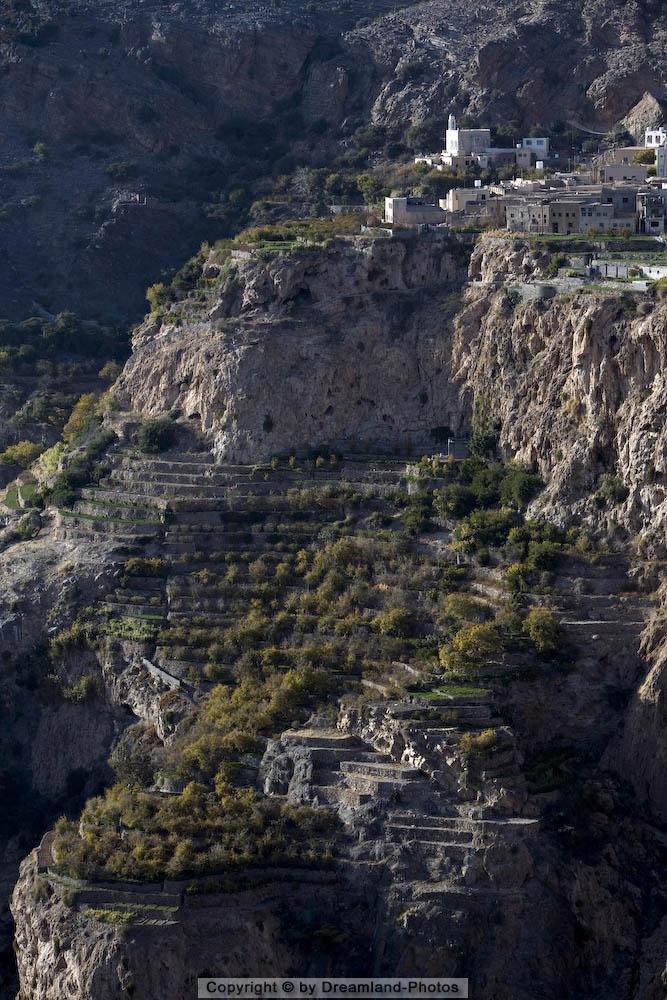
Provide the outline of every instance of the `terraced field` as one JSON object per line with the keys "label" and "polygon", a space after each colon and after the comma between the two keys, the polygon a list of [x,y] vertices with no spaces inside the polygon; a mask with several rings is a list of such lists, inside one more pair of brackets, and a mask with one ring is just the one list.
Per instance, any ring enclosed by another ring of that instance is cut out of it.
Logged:
{"label": "terraced field", "polygon": [[[280,459],[259,467],[217,464],[208,452],[181,452],[155,456],[119,451],[108,478],[84,493],[71,511],[63,511],[59,529],[65,539],[110,532],[116,541],[116,584],[91,612],[99,640],[119,649],[119,661],[137,664],[146,685],[182,700],[165,744],[183,758],[217,762],[172,774],[163,767],[150,787],[136,793],[151,824],[162,801],[175,810],[193,779],[204,799],[232,772],[233,795],[252,788],[260,803],[335,817],[340,829],[323,854],[338,872],[361,868],[376,880],[380,861],[385,875],[376,885],[378,925],[385,929],[377,950],[388,963],[409,920],[431,912],[444,922],[441,944],[455,956],[478,939],[500,903],[518,915],[527,906],[540,825],[540,797],[530,793],[520,736],[508,722],[515,685],[540,684],[543,698],[553,676],[567,710],[568,678],[592,668],[588,647],[602,632],[613,637],[614,653],[601,669],[613,683],[639,659],[639,635],[653,601],[634,587],[624,556],[578,550],[569,542],[536,542],[541,556],[551,543],[553,570],[530,577],[540,586],[511,588],[502,547],[479,559],[461,543],[460,520],[437,516],[437,497],[452,475],[438,460],[412,464],[385,456],[354,455]],[[138,872],[147,894],[139,903],[122,879],[114,889],[89,874],[67,883],[67,863],[58,866],[60,882],[74,888],[79,910],[122,913],[113,919],[159,926],[187,920],[194,886],[215,886],[226,870],[177,851],[156,880]],[[494,627],[496,645],[458,671],[443,667],[443,655],[467,629]],[[545,655],[522,628],[532,607],[550,614],[562,651]],[[275,851],[249,865],[256,878],[275,878],[283,863]],[[204,722],[215,705],[237,706],[215,737]],[[43,877],[53,879],[51,842],[44,844]],[[313,854],[297,842],[290,864]],[[305,682],[295,702],[285,693]],[[230,750],[210,750],[218,737]],[[519,514],[508,520],[526,533]],[[540,764],[531,763],[533,784]]]}

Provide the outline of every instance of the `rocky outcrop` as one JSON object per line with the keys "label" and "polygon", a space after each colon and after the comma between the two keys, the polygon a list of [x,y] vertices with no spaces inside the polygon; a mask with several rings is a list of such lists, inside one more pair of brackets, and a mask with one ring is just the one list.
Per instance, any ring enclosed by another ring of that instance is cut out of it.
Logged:
{"label": "rocky outcrop", "polygon": [[[643,535],[647,548],[662,554],[667,462],[667,431],[663,417],[667,391],[663,369],[667,350],[667,304],[653,297],[583,292],[560,295],[547,301],[517,306],[505,289],[529,274],[538,279],[544,276],[543,259],[520,243],[509,256],[507,241],[490,239],[477,245],[470,271],[481,280],[467,290],[465,302],[455,321],[456,335],[453,368],[465,391],[500,429],[500,444],[507,455],[537,467],[549,485],[540,498],[540,510],[563,523],[577,514],[610,532],[616,523]],[[594,500],[604,474],[618,480],[610,495]]]}
{"label": "rocky outcrop", "polygon": [[261,254],[233,259],[222,270],[217,288],[203,311],[192,310],[186,320],[150,319],[135,333],[133,355],[113,390],[122,408],[138,413],[159,415],[174,407],[212,439],[218,458],[251,462],[274,454],[318,446],[401,449],[407,446],[430,447],[438,440],[438,428],[460,426],[461,414],[450,370],[451,344],[447,321],[466,274],[466,247],[451,238],[342,241],[325,250],[305,249],[264,260]]}
{"label": "rocky outcrop", "polygon": [[[664,93],[664,73],[658,56],[667,31],[663,11],[633,4],[620,10],[611,0],[599,0],[585,5],[573,2],[557,5],[533,2],[512,8],[496,5],[428,0],[387,16],[353,32],[354,40],[381,69],[383,76],[372,110],[376,120],[389,123],[406,114],[418,121],[431,116],[442,118],[448,104],[480,118],[542,122],[566,121],[574,116],[593,127],[609,127],[628,113],[647,91],[657,95]],[[389,67],[400,70],[389,80]],[[403,61],[413,68],[401,72]]]}
{"label": "rocky outcrop", "polygon": [[627,130],[638,145],[643,145],[646,128],[654,128],[664,122],[665,113],[662,105],[653,94],[646,92],[634,107],[627,114],[620,124]]}
{"label": "rocky outcrop", "polygon": [[[502,453],[537,468],[549,485],[538,501],[542,512],[563,523],[574,514],[609,533],[617,526],[642,534],[647,550],[660,555],[666,507],[667,437],[663,414],[667,398],[664,363],[667,352],[667,302],[652,296],[578,291],[521,303],[515,289],[548,284],[550,253],[524,242],[492,237],[479,240],[470,260],[469,281],[462,296],[467,248],[453,239],[436,237],[416,240],[350,240],[326,250],[304,249],[292,255],[237,257],[220,269],[216,289],[204,308],[191,306],[159,321],[151,318],[134,334],[134,352],[114,390],[122,407],[136,413],[158,415],[174,407],[212,439],[219,458],[255,461],[281,452],[322,446],[396,449],[433,447],[443,429],[467,433],[473,424],[497,425]],[[595,499],[607,475],[609,493]]]}
{"label": "rocky outcrop", "polygon": [[[210,883],[202,895],[182,896],[185,885],[172,886],[168,894],[137,893],[129,886],[95,893],[83,886],[55,884],[37,874],[38,857],[36,852],[24,863],[11,905],[22,917],[17,933],[17,948],[23,1000],[53,1000],[65,996],[124,1000],[129,995],[140,997],[165,994],[172,1000],[187,1000],[197,988],[197,976],[266,976],[287,977],[299,969],[336,974],[336,961],[327,968],[318,957],[318,936],[327,941],[333,932],[341,935],[338,970],[366,961],[373,927],[368,922],[374,895],[366,880],[349,881],[326,872],[257,872],[251,881],[256,887],[245,888],[240,877]],[[329,964],[336,947],[326,951]],[[124,912],[131,920],[113,919]]]}

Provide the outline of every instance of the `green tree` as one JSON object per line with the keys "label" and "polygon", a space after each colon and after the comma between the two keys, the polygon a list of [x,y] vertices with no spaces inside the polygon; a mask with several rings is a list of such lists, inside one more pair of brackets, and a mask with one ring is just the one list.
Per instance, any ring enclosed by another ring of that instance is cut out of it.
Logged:
{"label": "green tree", "polygon": [[29,467],[39,456],[44,450],[44,446],[39,443],[23,440],[15,444],[8,446],[5,450],[0,453],[0,464],[15,464],[25,469]]}
{"label": "green tree", "polygon": [[173,443],[174,435],[174,429],[172,421],[166,418],[147,420],[137,432],[137,443],[140,450],[146,453],[158,453],[169,449]]}
{"label": "green tree", "polygon": [[66,442],[71,443],[82,437],[91,425],[98,417],[98,399],[92,392],[81,396],[74,407],[67,422],[63,428],[63,437]]}
{"label": "green tree", "polygon": [[365,204],[371,205],[379,201],[388,192],[380,176],[373,174],[363,174],[358,176],[357,181],[357,185],[364,199]]}
{"label": "green tree", "polygon": [[549,609],[542,607],[535,607],[530,610],[523,623],[523,630],[540,654],[550,654],[555,652],[559,647],[561,639],[561,632],[560,627],[554,615]]}

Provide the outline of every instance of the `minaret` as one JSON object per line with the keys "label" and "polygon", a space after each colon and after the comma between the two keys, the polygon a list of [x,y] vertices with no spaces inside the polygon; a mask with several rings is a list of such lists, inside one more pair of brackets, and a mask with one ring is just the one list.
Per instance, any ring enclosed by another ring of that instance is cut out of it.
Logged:
{"label": "minaret", "polygon": [[457,123],[455,115],[450,113],[448,120],[448,124],[445,139],[445,152],[453,155],[457,155],[459,151],[458,146],[458,134]]}

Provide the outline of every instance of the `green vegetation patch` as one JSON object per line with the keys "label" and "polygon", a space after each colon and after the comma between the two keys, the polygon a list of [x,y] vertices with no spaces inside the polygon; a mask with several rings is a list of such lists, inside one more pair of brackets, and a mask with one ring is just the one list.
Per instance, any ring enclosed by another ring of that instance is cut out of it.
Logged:
{"label": "green vegetation patch", "polygon": [[98,908],[86,907],[83,912],[87,918],[99,921],[105,923],[124,926],[132,923],[136,918],[136,914],[129,910],[125,910],[106,908]]}

